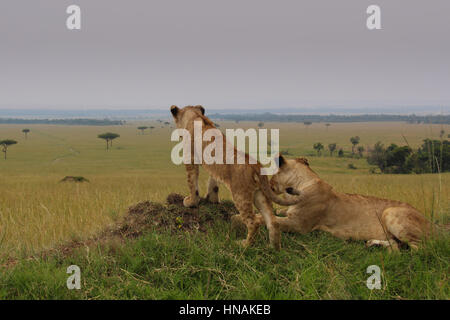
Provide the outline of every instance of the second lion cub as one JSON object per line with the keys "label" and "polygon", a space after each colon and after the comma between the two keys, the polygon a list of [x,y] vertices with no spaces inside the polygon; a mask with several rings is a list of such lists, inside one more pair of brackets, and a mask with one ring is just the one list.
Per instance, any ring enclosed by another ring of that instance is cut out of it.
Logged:
{"label": "second lion cub", "polygon": [[337,192],[329,184],[322,180],[309,166],[308,161],[304,158],[286,159],[279,155],[279,171],[271,178],[271,186],[276,193],[287,192],[291,193],[300,192],[302,201],[284,211],[287,217],[277,217],[276,219],[282,231],[306,233],[316,230],[326,231],[337,237],[344,239],[366,240],[368,246],[381,245],[397,251],[399,243],[406,243],[412,248],[417,248],[422,238],[427,236],[431,231],[432,224],[416,209],[410,205],[403,202],[355,194],[348,194]]}

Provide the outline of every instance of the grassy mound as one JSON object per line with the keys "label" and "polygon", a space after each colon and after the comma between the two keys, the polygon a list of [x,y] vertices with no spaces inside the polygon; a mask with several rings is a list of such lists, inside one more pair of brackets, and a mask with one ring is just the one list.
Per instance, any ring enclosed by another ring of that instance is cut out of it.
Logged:
{"label": "grassy mound", "polygon": [[[115,246],[122,243],[128,239],[134,239],[142,235],[147,232],[168,233],[174,234],[175,233],[182,234],[186,232],[201,232],[206,233],[217,220],[225,221],[229,221],[231,215],[239,213],[231,201],[223,201],[218,204],[212,204],[202,199],[198,208],[187,208],[183,206],[183,202],[184,196],[173,193],[168,195],[166,201],[166,205],[159,203],[148,201],[141,202],[129,207],[122,220],[113,226],[108,227],[97,235],[85,240],[74,240],[43,252],[37,257],[31,257],[28,259],[34,259],[39,258],[48,259],[56,255],[67,257],[71,255],[77,249],[85,247],[101,246],[102,247]],[[4,266],[9,267],[14,266],[18,260],[9,260]]]}
{"label": "grassy mound", "polygon": [[231,215],[239,213],[231,201],[224,201],[218,204],[211,204],[202,199],[198,208],[187,208],[183,206],[183,195],[171,193],[167,198],[165,205],[148,201],[142,202],[132,206],[128,210],[127,214],[116,231],[124,237],[135,237],[140,235],[145,231],[150,229],[154,230],[163,231],[176,232],[180,231],[185,232],[197,231],[206,232],[216,219],[228,221]]}

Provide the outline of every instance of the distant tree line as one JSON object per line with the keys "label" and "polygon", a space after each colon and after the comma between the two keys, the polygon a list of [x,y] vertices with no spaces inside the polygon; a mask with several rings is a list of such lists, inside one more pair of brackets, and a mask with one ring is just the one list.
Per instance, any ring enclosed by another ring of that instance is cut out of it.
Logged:
{"label": "distant tree line", "polygon": [[[360,138],[359,136],[355,136],[350,138],[350,141],[352,145],[352,151],[351,155],[348,156],[351,157],[357,157],[361,158],[363,157],[363,153],[366,149],[362,146],[357,146],[360,142]],[[342,148],[336,149],[338,148],[337,143],[331,143],[327,145],[327,148],[332,158],[333,154],[337,149],[338,153],[339,158],[340,157],[344,157],[344,152]],[[322,152],[325,148],[325,146],[320,142],[318,142],[313,144],[313,149],[316,150],[318,156],[322,156]],[[357,153],[355,151],[356,149]]]}
{"label": "distant tree line", "polygon": [[[346,157],[356,157],[363,158],[363,153],[367,151],[367,161],[370,165],[374,165],[383,173],[401,174],[402,173],[437,173],[450,171],[450,141],[446,140],[436,140],[427,139],[423,140],[423,144],[416,150],[414,150],[408,146],[399,146],[393,143],[386,147],[381,142],[377,142],[373,147],[368,147],[367,150],[362,146],[358,146],[361,139],[357,136],[349,138],[352,145],[352,153]],[[320,142],[313,143],[313,149],[317,152],[317,156],[321,156],[326,146]],[[330,143],[327,147],[331,158],[338,147],[336,143]],[[339,157],[345,156],[343,149],[339,147],[338,152]],[[445,133],[442,129],[440,136],[443,139]],[[281,154],[289,155],[289,151],[282,151]],[[375,168],[371,168],[371,172],[375,172]],[[355,167],[350,168],[355,170]]]}
{"label": "distant tree line", "polygon": [[420,147],[415,152],[408,146],[399,146],[392,144],[386,147],[378,141],[369,152],[367,160],[369,164],[377,166],[382,173],[434,173],[450,171],[450,142],[447,140],[435,140],[425,139]]}
{"label": "distant tree line", "polygon": [[99,126],[122,125],[126,122],[122,120],[96,119],[85,119],[81,118],[77,119],[27,119],[5,118],[0,118],[0,124],[45,124],[68,125],[86,125]]}
{"label": "distant tree line", "polygon": [[450,124],[450,115],[427,115],[421,116],[413,114],[409,115],[374,114],[356,115],[309,115],[287,114],[259,113],[261,114],[220,114],[216,113],[211,115],[210,118],[215,119],[234,121],[237,123],[240,121],[275,122],[298,122],[308,125],[314,122],[324,122],[327,124],[330,122],[379,122],[383,121],[398,122],[417,123]]}

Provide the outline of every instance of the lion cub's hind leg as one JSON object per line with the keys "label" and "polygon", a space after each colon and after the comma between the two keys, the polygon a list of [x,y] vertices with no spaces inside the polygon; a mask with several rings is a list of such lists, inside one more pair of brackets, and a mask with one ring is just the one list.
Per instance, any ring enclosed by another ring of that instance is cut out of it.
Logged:
{"label": "lion cub's hind leg", "polygon": [[187,164],[189,165],[185,165],[187,173],[187,177],[188,185],[190,191],[190,195],[184,198],[183,203],[184,207],[195,207],[199,204],[200,200],[200,198],[198,188],[198,187],[199,166],[195,165]]}
{"label": "lion cub's hind leg", "polygon": [[208,183],[206,200],[212,203],[219,203],[219,195],[218,197],[219,188],[218,184],[216,180],[210,176],[209,175]]}
{"label": "lion cub's hind leg", "polygon": [[256,207],[259,211],[263,217],[267,228],[269,232],[269,236],[271,247],[277,250],[281,250],[281,236],[280,227],[273,212],[272,204],[263,193],[261,190],[256,190],[254,197],[254,203]]}
{"label": "lion cub's hind leg", "polygon": [[[241,214],[236,214],[232,216],[231,217],[231,229],[238,229],[246,226],[242,217]],[[258,227],[262,225],[265,225],[265,223],[264,219],[261,214],[256,214],[255,216],[255,220],[258,225]]]}
{"label": "lion cub's hind leg", "polygon": [[[249,192],[246,193],[232,194],[233,201],[236,207],[239,212],[239,219],[243,221],[247,228],[247,235],[246,239],[242,241],[242,245],[245,247],[252,245],[254,242],[254,238],[258,229],[259,225],[255,219],[255,215],[253,211],[252,196]],[[234,219],[237,220],[237,218]]]}

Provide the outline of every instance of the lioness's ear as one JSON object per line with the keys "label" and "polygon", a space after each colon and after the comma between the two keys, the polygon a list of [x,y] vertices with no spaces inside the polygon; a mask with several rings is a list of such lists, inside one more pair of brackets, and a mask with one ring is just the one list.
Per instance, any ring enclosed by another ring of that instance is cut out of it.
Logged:
{"label": "lioness's ear", "polygon": [[286,162],[284,158],[280,153],[279,155],[274,158],[276,159],[274,159],[279,168],[281,168]]}
{"label": "lioness's ear", "polygon": [[178,113],[179,109],[177,106],[173,105],[172,105],[170,109],[171,112],[174,117],[176,117],[177,113]]}
{"label": "lioness's ear", "polygon": [[309,166],[309,163],[307,159],[305,158],[297,158],[296,161],[303,164],[307,166]]}
{"label": "lioness's ear", "polygon": [[200,109],[203,116],[205,114],[205,110],[204,107],[203,107],[200,105],[195,106]]}

